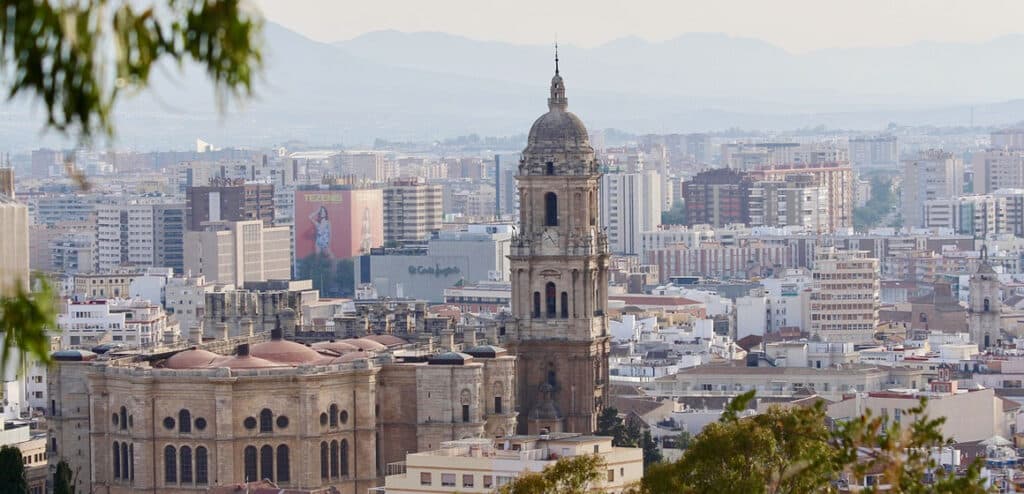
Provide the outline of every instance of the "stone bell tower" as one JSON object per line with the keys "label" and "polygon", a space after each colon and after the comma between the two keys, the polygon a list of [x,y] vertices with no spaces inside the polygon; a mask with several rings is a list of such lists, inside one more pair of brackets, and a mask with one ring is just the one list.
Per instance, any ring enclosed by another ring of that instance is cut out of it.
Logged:
{"label": "stone bell tower", "polygon": [[551,81],[548,112],[537,119],[531,129],[517,175],[521,206],[520,229],[514,237],[510,256],[514,328],[508,339],[509,350],[517,355],[517,383],[520,408],[519,432],[535,434],[543,430],[588,433],[593,431],[607,395],[610,342],[606,312],[608,251],[607,239],[598,223],[600,174],[585,126],[577,116],[567,111],[565,88],[559,72],[556,51],[554,76]]}
{"label": "stone bell tower", "polygon": [[981,257],[978,268],[970,279],[968,301],[968,323],[971,341],[978,344],[979,349],[983,351],[992,346],[997,346],[1002,338],[1001,331],[1001,302],[1000,291],[1001,285],[996,272],[988,262],[987,246],[982,246],[981,251]]}

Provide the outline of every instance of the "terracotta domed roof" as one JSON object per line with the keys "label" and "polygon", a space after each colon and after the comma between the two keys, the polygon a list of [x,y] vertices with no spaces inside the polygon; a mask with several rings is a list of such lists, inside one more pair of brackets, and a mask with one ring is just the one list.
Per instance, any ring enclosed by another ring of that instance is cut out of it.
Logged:
{"label": "terracotta domed roof", "polygon": [[175,354],[168,358],[165,363],[165,367],[171,369],[190,369],[211,367],[216,361],[222,358],[222,356],[206,350],[193,348]]}
{"label": "terracotta domed roof", "polygon": [[367,335],[361,339],[377,342],[388,347],[400,346],[409,343],[405,340],[392,335],[382,334],[380,335]]}
{"label": "terracotta domed roof", "polygon": [[272,368],[275,367],[281,367],[287,365],[273,362],[250,355],[242,355],[240,356],[235,356],[220,360],[216,363],[216,367],[226,367],[232,369]]}
{"label": "terracotta domed roof", "polygon": [[252,356],[274,362],[285,364],[298,364],[313,363],[322,356],[313,349],[302,344],[281,339],[275,339],[270,341],[252,345],[250,352]]}
{"label": "terracotta domed roof", "polygon": [[342,342],[352,345],[363,351],[381,351],[386,349],[386,346],[382,344],[372,340],[364,338],[357,339],[350,339],[342,340]]}
{"label": "terracotta domed roof", "polygon": [[329,363],[334,364],[351,362],[359,360],[363,360],[367,359],[373,355],[367,352],[366,352],[351,352],[332,359]]}
{"label": "terracotta domed roof", "polygon": [[343,341],[325,341],[311,344],[314,350],[328,350],[339,354],[343,354],[351,352],[359,351],[358,347]]}

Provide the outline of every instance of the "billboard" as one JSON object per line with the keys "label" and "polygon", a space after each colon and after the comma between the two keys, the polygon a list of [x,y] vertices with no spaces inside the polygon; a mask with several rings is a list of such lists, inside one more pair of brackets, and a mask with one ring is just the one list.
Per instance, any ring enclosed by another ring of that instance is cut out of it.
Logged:
{"label": "billboard", "polygon": [[295,254],[297,261],[319,253],[333,260],[347,259],[383,245],[383,191],[378,189],[340,188],[318,188],[307,190],[296,190],[294,210],[295,234]]}

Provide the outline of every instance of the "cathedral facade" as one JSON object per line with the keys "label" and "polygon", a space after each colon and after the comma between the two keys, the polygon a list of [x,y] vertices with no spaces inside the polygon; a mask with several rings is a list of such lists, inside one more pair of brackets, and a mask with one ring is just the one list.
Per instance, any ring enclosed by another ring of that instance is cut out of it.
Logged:
{"label": "cathedral facade", "polygon": [[609,255],[607,240],[598,220],[600,171],[585,126],[577,116],[567,110],[567,99],[556,56],[556,70],[551,82],[548,112],[537,119],[530,130],[517,175],[521,206],[520,229],[514,237],[510,258],[514,328],[508,343],[510,352],[516,355],[520,433],[563,432],[591,433],[607,399],[609,340],[607,315],[607,270]]}

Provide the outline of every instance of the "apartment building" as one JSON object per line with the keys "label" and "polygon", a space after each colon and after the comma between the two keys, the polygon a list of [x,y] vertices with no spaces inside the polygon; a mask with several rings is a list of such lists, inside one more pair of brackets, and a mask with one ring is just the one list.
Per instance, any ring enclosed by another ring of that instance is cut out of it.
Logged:
{"label": "apartment building", "polygon": [[879,260],[868,257],[867,251],[838,250],[833,247],[817,248],[812,275],[812,286],[806,328],[812,336],[828,342],[852,342],[856,343],[873,341],[873,337],[878,321],[880,295]]}
{"label": "apartment building", "polygon": [[189,231],[185,233],[185,244],[189,246],[184,255],[184,269],[194,275],[202,275],[211,282],[241,285],[246,282],[285,279],[291,279],[291,241],[290,228],[286,226],[268,227],[260,220],[207,223],[202,231]]}
{"label": "apartment building", "polygon": [[[827,195],[826,207],[828,212],[827,221],[824,231],[832,232],[853,227],[853,192],[855,188],[855,182],[852,170],[847,161],[835,161],[831,162],[818,162],[794,163],[775,165],[754,170],[750,172],[750,176],[753,181],[769,181],[784,182],[792,179],[796,183],[808,183],[823,189]],[[810,177],[806,182],[789,177],[795,175],[806,175]]]}
{"label": "apartment building", "polygon": [[169,320],[166,314],[160,306],[150,301],[138,299],[109,299],[80,302],[70,301],[66,302],[66,312],[58,315],[58,326],[61,330],[61,344],[63,348],[86,348],[103,343],[121,344],[128,348],[146,350],[165,344],[176,344],[180,335],[179,326],[176,321]]}
{"label": "apartment building", "polygon": [[1003,188],[1024,188],[1024,151],[1009,149],[990,149],[973,154],[972,159],[974,174],[974,192],[987,194]]}
{"label": "apartment building", "polygon": [[848,140],[849,157],[851,164],[856,167],[889,167],[896,166],[899,161],[899,150],[896,136],[888,135],[866,137],[853,137]]}
{"label": "apartment building", "polygon": [[260,220],[267,226],[272,225],[274,218],[274,184],[246,183],[240,179],[212,179],[210,185],[189,187],[186,194],[186,224],[189,231],[201,231],[204,223],[210,221],[237,221]]}
{"label": "apartment building", "polygon": [[443,187],[439,184],[428,184],[423,178],[407,178],[393,181],[383,189],[384,219],[383,224],[385,245],[394,245],[409,242],[421,242],[427,240],[432,232],[440,230],[442,225],[444,213],[443,202]]}
{"label": "apartment building", "polygon": [[947,197],[925,201],[924,206],[924,222],[923,226],[931,228],[947,228],[959,234],[971,235],[976,238],[984,238],[1006,232],[1007,203],[1004,197],[989,195],[972,195],[968,196]]}
{"label": "apartment building", "polygon": [[662,197],[661,177],[656,171],[639,171],[634,173],[606,173],[601,176],[600,195],[600,217],[607,234],[610,250],[618,254],[640,254],[642,246],[641,233],[655,229],[660,223],[663,206]]}
{"label": "apartment building", "polygon": [[910,227],[924,227],[924,208],[927,201],[937,199],[957,197],[963,193],[963,184],[964,168],[963,161],[950,153],[939,150],[923,151],[917,158],[903,161],[901,205],[904,225]]}

